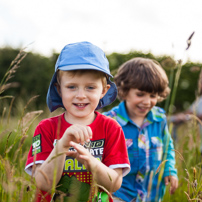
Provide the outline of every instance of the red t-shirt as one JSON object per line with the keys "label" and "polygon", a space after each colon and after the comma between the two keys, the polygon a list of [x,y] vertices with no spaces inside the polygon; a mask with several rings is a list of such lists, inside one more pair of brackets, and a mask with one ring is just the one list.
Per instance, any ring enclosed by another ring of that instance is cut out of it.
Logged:
{"label": "red t-shirt", "polygon": [[[123,177],[130,171],[130,165],[127,152],[124,135],[121,127],[116,121],[109,117],[104,116],[98,112],[95,112],[97,116],[96,117],[92,124],[89,125],[91,128],[93,136],[90,145],[86,145],[86,147],[93,156],[98,159],[102,161],[102,163],[109,167],[113,169],[118,168],[123,168]],[[49,155],[54,147],[58,139],[62,137],[66,129],[72,125],[64,120],[64,114],[54,117],[42,120],[36,128],[27,160],[25,170],[28,174],[32,175],[32,167],[34,163],[34,153],[36,151],[35,164],[42,164],[46,159]],[[77,161],[77,160],[67,156],[66,158],[62,176],[66,175],[71,178],[73,175],[75,179],[80,181],[91,185],[92,181],[92,177],[91,173],[86,170],[84,166]],[[51,196],[49,195],[45,197],[47,201],[51,201]],[[39,196],[37,201],[41,201],[41,197]]]}

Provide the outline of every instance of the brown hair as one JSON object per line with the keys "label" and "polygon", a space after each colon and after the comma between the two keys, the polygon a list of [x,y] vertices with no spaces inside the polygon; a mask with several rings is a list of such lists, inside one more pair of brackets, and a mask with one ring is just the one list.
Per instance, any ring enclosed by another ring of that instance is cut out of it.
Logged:
{"label": "brown hair", "polygon": [[118,98],[123,101],[125,97],[128,93],[131,88],[135,88],[139,90],[144,91],[151,93],[158,93],[159,99],[158,97],[158,102],[159,102],[166,98],[170,92],[170,89],[168,85],[169,83],[168,78],[164,70],[158,62],[154,60],[146,58],[142,58],[138,57],[130,60],[126,62],[120,66],[114,80],[117,86],[118,90]]}
{"label": "brown hair", "polygon": [[[68,73],[69,73],[73,76],[72,77],[76,75],[77,73],[77,75],[81,75],[86,73],[90,73],[94,75],[95,75],[96,78],[101,78],[103,86],[103,88],[105,88],[107,84],[107,75],[104,73],[100,71],[94,70],[88,70],[84,69],[86,70],[72,70],[68,71]],[[64,72],[67,72],[67,71],[57,70],[57,82],[60,86],[60,82],[61,76]]]}

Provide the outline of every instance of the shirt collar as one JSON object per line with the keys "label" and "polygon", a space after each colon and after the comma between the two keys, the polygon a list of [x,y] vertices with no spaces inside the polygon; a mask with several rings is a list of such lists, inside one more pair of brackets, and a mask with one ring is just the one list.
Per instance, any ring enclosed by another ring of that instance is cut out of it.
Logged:
{"label": "shirt collar", "polygon": [[[165,111],[163,109],[156,106],[154,106],[149,112],[146,117],[145,121],[143,122],[147,122],[151,123],[155,121],[159,122],[162,121],[165,117]],[[125,102],[121,102],[119,105],[119,107],[117,113],[117,120],[121,126],[125,126],[129,121],[133,123],[129,117],[125,106]]]}
{"label": "shirt collar", "polygon": [[148,120],[153,122],[154,121],[160,122],[161,121],[165,118],[165,113],[164,109],[160,108],[161,107],[154,106],[149,112],[147,115],[147,118]]}
{"label": "shirt collar", "polygon": [[125,103],[126,102],[121,102],[119,105],[119,107],[117,111],[117,120],[121,126],[125,126],[129,121],[130,119],[126,110]]}

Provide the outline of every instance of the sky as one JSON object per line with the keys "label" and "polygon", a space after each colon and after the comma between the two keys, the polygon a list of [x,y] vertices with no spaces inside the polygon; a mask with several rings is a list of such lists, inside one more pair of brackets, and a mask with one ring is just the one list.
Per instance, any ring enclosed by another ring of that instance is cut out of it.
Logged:
{"label": "sky", "polygon": [[[46,56],[50,56],[54,52],[60,52],[66,44],[82,41],[89,41],[103,49],[107,55],[113,52],[123,53],[127,53],[131,51],[140,51],[144,53],[150,52],[156,56],[167,55],[172,57],[177,60],[182,59],[185,63],[188,59],[193,62],[202,62],[202,23],[201,0],[106,0],[27,0],[0,0],[0,48],[7,46],[15,48],[23,48],[28,47],[25,50],[39,53]],[[187,44],[187,40],[193,32],[195,32],[192,38],[190,47],[186,52]]]}

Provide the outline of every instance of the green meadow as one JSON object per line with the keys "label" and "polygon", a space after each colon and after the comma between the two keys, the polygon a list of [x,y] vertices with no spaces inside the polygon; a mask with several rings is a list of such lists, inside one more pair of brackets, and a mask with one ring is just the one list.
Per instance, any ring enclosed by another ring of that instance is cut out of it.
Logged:
{"label": "green meadow", "polygon": [[[24,170],[27,156],[30,147],[32,143],[32,137],[36,126],[42,118],[53,116],[61,111],[56,111],[55,114],[50,114],[47,108],[43,104],[46,93],[40,91],[40,95],[18,90],[18,85],[15,81],[18,70],[22,75],[21,65],[26,58],[30,56],[25,51],[21,50],[10,60],[6,70],[1,72],[0,89],[0,178],[0,201],[5,202],[34,202],[37,188],[33,176],[29,176]],[[176,166],[178,170],[179,187],[173,195],[169,195],[169,186],[167,187],[165,196],[163,200],[165,202],[202,201],[201,156],[200,151],[201,137],[200,139],[199,125],[202,122],[193,114],[190,120],[180,125],[177,130],[177,141],[174,140],[176,157]],[[159,105],[167,111],[168,117],[177,111],[181,111],[197,97],[197,81],[202,65],[189,62],[183,65],[181,61],[176,61],[170,57],[163,56],[157,59],[165,69],[169,78],[171,86],[171,92],[170,97]],[[131,53],[123,55],[114,53],[108,56],[108,57],[113,74],[115,74],[119,64],[135,56]],[[190,81],[189,90],[183,86],[181,81]],[[35,87],[35,83],[30,84],[24,84],[23,86],[26,90],[26,87],[30,89]],[[154,58],[151,54],[142,55],[139,53],[135,55]],[[54,63],[56,57],[52,57],[49,66]],[[163,162],[158,172],[163,172],[164,166]],[[169,129],[172,134],[173,126],[174,125],[170,124]],[[25,79],[29,79],[29,75],[24,74]],[[52,74],[46,76],[48,82]],[[191,94],[184,95],[185,90]],[[45,89],[47,89],[48,83],[45,83]],[[27,61],[26,65],[27,69],[29,64]],[[110,107],[103,109],[107,111]],[[39,82],[45,82],[45,79]],[[114,104],[118,103],[117,99]],[[40,77],[40,72],[37,76]],[[53,69],[54,66],[49,67]]]}

